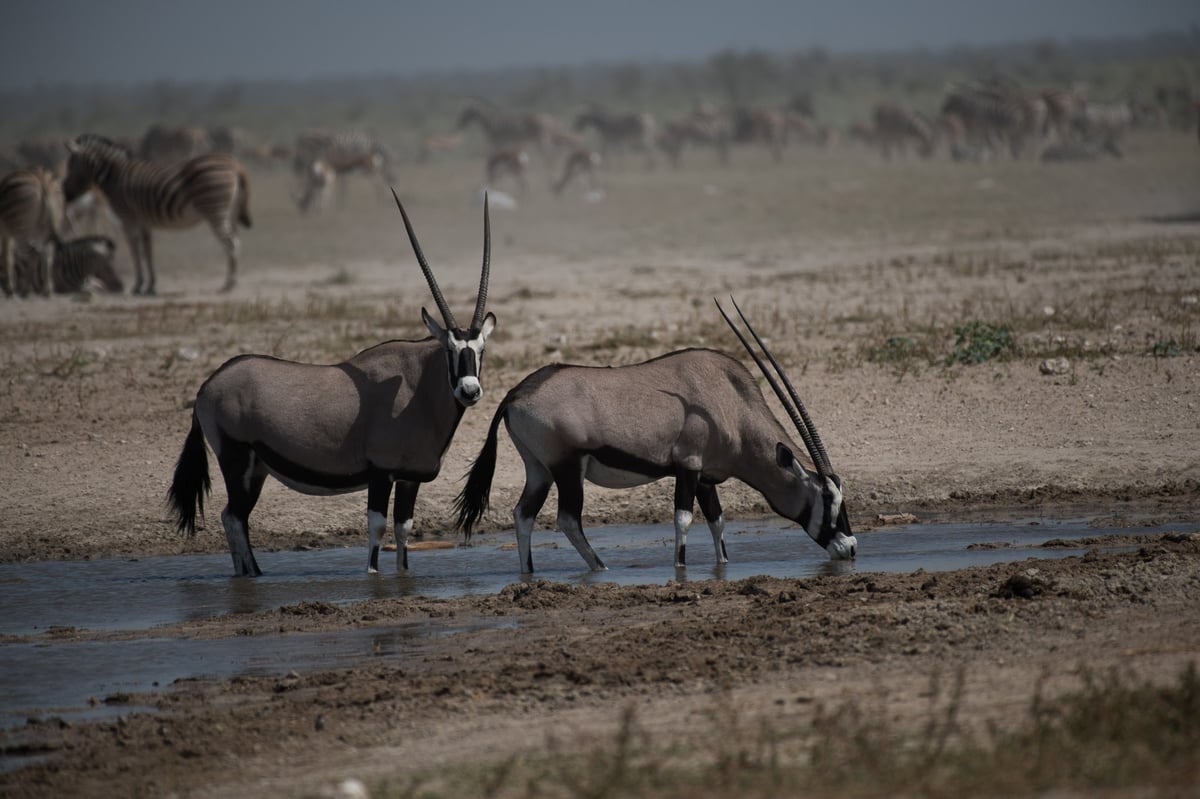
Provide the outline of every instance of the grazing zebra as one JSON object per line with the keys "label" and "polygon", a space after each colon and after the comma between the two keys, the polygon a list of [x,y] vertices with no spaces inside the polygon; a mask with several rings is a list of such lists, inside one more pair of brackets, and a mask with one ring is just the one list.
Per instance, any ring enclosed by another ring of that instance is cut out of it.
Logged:
{"label": "grazing zebra", "polygon": [[141,160],[162,166],[171,166],[209,152],[213,150],[213,144],[207,132],[199,128],[171,127],[155,123],[144,133],[137,148],[137,155]]}
{"label": "grazing zebra", "polygon": [[480,127],[492,152],[512,148],[535,147],[548,163],[554,148],[555,136],[564,130],[563,124],[554,116],[542,113],[519,114],[515,115],[506,113],[479,103],[473,103],[465,107],[456,124],[456,130],[463,130],[473,124]]}
{"label": "grazing zebra", "polygon": [[310,130],[298,136],[293,152],[293,166],[298,175],[305,174],[313,162],[319,159],[323,160],[341,175],[356,172],[372,177],[378,176],[385,185],[397,182],[393,168],[395,161],[387,147],[374,138],[361,131],[353,130],[332,131],[322,130]]}
{"label": "grazing zebra", "polygon": [[383,157],[377,152],[363,152],[356,154],[339,156],[335,154],[319,157],[311,162],[306,171],[304,192],[296,199],[301,212],[307,212],[315,201],[318,207],[323,208],[334,185],[345,186],[342,176],[357,172],[368,176],[381,174],[385,163]]}
{"label": "grazing zebra", "polygon": [[17,244],[28,242],[43,252],[42,275],[41,285],[46,296],[50,294],[49,266],[53,258],[53,248],[62,241],[61,228],[62,204],[60,187],[52,175],[43,168],[17,170],[0,179],[0,252],[3,258],[4,276],[7,284],[6,295],[11,296],[15,283],[14,268]]}
{"label": "grazing zebra", "polygon": [[882,102],[875,105],[873,112],[873,141],[880,147],[884,160],[890,160],[893,150],[903,154],[909,141],[914,143],[920,156],[925,159],[932,155],[936,140],[934,128],[927,119],[915,111],[890,102]]}
{"label": "grazing zebra", "polygon": [[592,129],[599,135],[601,143],[600,148],[601,155],[608,156],[614,152],[627,149],[645,154],[648,168],[654,166],[654,151],[657,138],[657,124],[651,115],[644,113],[613,114],[595,106],[576,116],[572,128],[577,131]]}
{"label": "grazing zebra", "polygon": [[561,195],[567,184],[578,176],[586,175],[590,191],[596,189],[596,179],[595,170],[602,164],[602,157],[600,153],[585,146],[572,151],[565,160],[560,177],[553,183],[552,188],[555,195]]}
{"label": "grazing zebra", "polygon": [[732,117],[732,140],[738,143],[761,144],[767,147],[774,161],[781,161],[788,131],[788,117],[783,110],[740,107],[734,110]]}
{"label": "grazing zebra", "polygon": [[[107,236],[85,236],[61,244],[55,248],[50,276],[53,292],[62,294],[82,292],[91,279],[98,280],[106,291],[120,293],[125,288],[114,267],[115,243]],[[46,293],[43,263],[45,256],[31,245],[23,244],[17,251],[14,269],[15,288],[5,279],[3,287],[6,293],[24,297],[31,293]]]}
{"label": "grazing zebra", "polygon": [[[122,225],[135,266],[134,294],[153,295],[157,289],[151,249],[152,228],[179,229],[190,227],[202,221],[208,224],[226,253],[228,266],[222,291],[230,291],[236,283],[238,241],[237,226],[251,227],[248,204],[248,181],[242,165],[230,156],[219,153],[208,153],[168,169],[134,158],[129,151],[100,136],[85,133],[69,145],[68,173],[62,187],[68,203],[95,186],[102,192]],[[147,275],[143,280],[143,261]]]}
{"label": "grazing zebra", "polygon": [[658,145],[666,154],[673,167],[678,167],[681,162],[683,148],[688,144],[700,146],[714,147],[720,164],[725,165],[729,163],[729,150],[732,138],[730,120],[723,115],[697,112],[683,119],[667,121],[661,128],[658,138]]}
{"label": "grazing zebra", "polygon": [[979,150],[996,151],[1006,148],[1014,158],[1019,157],[1030,143],[1038,143],[1047,117],[1047,103],[1041,96],[1030,96],[1013,83],[1002,81],[989,81],[983,83],[959,85],[950,91],[944,99],[941,109],[944,124],[961,126],[968,147]]}
{"label": "grazing zebra", "polygon": [[506,176],[511,176],[518,184],[523,194],[527,189],[525,173],[529,160],[529,155],[521,148],[504,148],[491,154],[486,161],[485,168],[485,181],[487,186],[494,186],[499,179]]}

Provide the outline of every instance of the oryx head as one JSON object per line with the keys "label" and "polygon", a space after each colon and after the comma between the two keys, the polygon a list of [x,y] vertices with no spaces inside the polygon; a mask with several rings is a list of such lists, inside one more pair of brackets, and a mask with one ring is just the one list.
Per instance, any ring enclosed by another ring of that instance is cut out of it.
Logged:
{"label": "oryx head", "polygon": [[487,297],[490,257],[490,223],[486,195],[484,206],[484,246],[481,278],[473,317],[469,328],[464,329],[459,327],[443,296],[416,238],[407,214],[393,188],[393,195],[399,208],[413,249],[442,317],[444,327],[431,317],[423,306],[421,311],[423,320],[430,332],[442,345],[446,353],[450,386],[457,401],[466,408],[474,404],[483,396],[480,378],[481,361],[486,341],[494,329],[497,320],[493,313],[485,311]]}
{"label": "oryx head", "polygon": [[777,466],[793,475],[799,487],[799,494],[789,508],[777,507],[779,511],[800,524],[814,541],[828,552],[832,559],[846,559],[856,557],[857,541],[852,534],[843,497],[843,484],[833,471],[827,454],[815,427],[797,393],[774,357],[731,297],[734,307],[787,389],[787,395],[755,351],[717,301],[717,306],[724,318],[756,363],[793,422],[807,449],[815,467],[815,472],[805,469],[785,442],[777,442],[775,457]]}

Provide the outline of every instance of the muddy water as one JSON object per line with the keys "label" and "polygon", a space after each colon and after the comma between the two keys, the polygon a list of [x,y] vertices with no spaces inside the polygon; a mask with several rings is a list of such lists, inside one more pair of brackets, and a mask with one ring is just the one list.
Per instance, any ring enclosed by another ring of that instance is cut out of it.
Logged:
{"label": "muddy water", "polygon": [[[0,645],[0,726],[11,727],[31,716],[53,714],[74,718],[128,711],[129,707],[103,698],[166,686],[177,679],[199,677],[224,678],[246,673],[266,674],[351,664],[376,657],[400,660],[419,656],[423,642],[462,630],[452,624],[425,622],[393,628],[216,640],[180,640],[153,635],[155,626],[219,615],[262,611],[309,600],[343,604],[365,599],[417,595],[445,598],[493,593],[518,580],[518,557],[510,534],[477,536],[474,546],[411,553],[409,573],[396,574],[392,556],[381,557],[381,574],[366,575],[366,547],[308,552],[258,553],[265,576],[254,580],[232,578],[228,555],[0,565],[0,633],[14,637]],[[730,564],[716,565],[711,538],[704,524],[694,526],[688,542],[689,568],[678,572],[673,566],[673,534],[669,526],[610,526],[588,531],[589,539],[610,570],[592,574],[560,533],[536,531],[533,554],[537,578],[578,583],[662,584],[669,580],[738,579],[758,575],[801,577],[827,573],[941,571],[1034,557],[1055,558],[1079,553],[1079,548],[1040,548],[1045,541],[1112,534],[1195,531],[1197,524],[1125,530],[1082,520],[1035,520],[1013,523],[912,525],[859,534],[860,556],[852,563],[833,563],[800,529],[772,520],[729,524],[726,533]],[[75,642],[56,641],[55,627],[150,632],[134,640]]]}

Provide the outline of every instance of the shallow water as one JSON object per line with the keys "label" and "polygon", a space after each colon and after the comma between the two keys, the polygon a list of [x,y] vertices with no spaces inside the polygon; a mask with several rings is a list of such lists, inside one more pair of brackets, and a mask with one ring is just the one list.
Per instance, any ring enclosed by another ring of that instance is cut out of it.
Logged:
{"label": "shallow water", "polygon": [[[366,546],[325,551],[258,553],[264,577],[234,580],[228,554],[0,565],[0,633],[30,638],[0,645],[0,726],[11,727],[34,715],[56,714],[70,719],[129,711],[126,705],[87,702],[116,694],[142,692],[191,677],[226,678],[242,674],[269,674],[346,665],[377,657],[400,660],[419,655],[424,642],[465,629],[448,622],[424,622],[381,629],[210,640],[185,640],[157,637],[107,642],[63,642],[44,634],[56,627],[135,631],[223,614],[259,612],[310,600],[341,604],[367,599],[414,595],[444,598],[494,593],[520,579],[512,535],[477,536],[473,547],[411,552],[409,573],[396,574],[390,552],[381,557],[381,574],[366,575]],[[1095,536],[1200,530],[1196,523],[1129,529],[1104,527],[1083,519],[1061,521],[1040,519],[1014,523],[918,524],[859,534],[859,556],[855,561],[834,563],[797,527],[774,521],[730,522],[726,534],[730,564],[716,565],[711,537],[702,522],[694,526],[688,541],[689,568],[679,572],[673,566],[673,533],[669,525],[599,527],[588,531],[589,540],[610,570],[591,574],[561,533],[535,531],[533,554],[536,578],[575,583],[663,584],[669,580],[741,579],[752,576],[801,577],[831,573],[941,571],[1028,558],[1059,558],[1080,553],[1078,548],[1039,548],[1044,541]],[[968,549],[973,544],[1000,544],[1000,548]]]}

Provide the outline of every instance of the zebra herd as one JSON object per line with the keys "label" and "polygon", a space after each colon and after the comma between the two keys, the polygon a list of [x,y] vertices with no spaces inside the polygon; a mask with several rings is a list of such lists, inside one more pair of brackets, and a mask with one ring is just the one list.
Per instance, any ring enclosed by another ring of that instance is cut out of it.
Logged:
{"label": "zebra herd", "polygon": [[1005,156],[1017,159],[1029,157],[1048,162],[1092,160],[1108,156],[1121,159],[1120,140],[1133,127],[1162,125],[1161,111],[1157,106],[1129,101],[1114,103],[1095,103],[1068,89],[1029,90],[1012,81],[998,79],[956,84],[948,89],[934,117],[890,101],[875,104],[870,123],[854,125],[851,136],[878,148],[885,160],[912,148],[923,158],[931,157],[942,143],[954,161],[985,161]]}
{"label": "zebra herd", "polygon": [[[1166,123],[1161,103],[1096,103],[1069,89],[1029,89],[1009,80],[993,79],[951,84],[932,115],[893,101],[876,102],[868,118],[840,131],[817,120],[810,98],[801,94],[778,106],[720,108],[702,100],[680,117],[661,119],[643,111],[614,111],[592,102],[569,120],[544,112],[517,113],[480,98],[465,103],[451,131],[423,136],[415,160],[421,164],[461,148],[476,130],[484,142],[484,186],[511,183],[522,195],[528,191],[534,162],[549,169],[548,187],[556,197],[581,182],[598,198],[600,170],[633,158],[647,171],[662,161],[678,169],[688,151],[709,151],[720,166],[730,163],[733,145],[762,148],[777,162],[791,143],[827,148],[840,140],[877,149],[886,161],[912,152],[925,159],[942,150],[955,161],[980,162],[1002,157],[1070,161],[1122,158],[1121,139],[1130,128]],[[150,231],[208,225],[227,261],[223,292],[237,285],[239,229],[251,227],[247,167],[289,163],[298,181],[293,197],[300,214],[322,210],[334,195],[343,199],[351,176],[360,176],[383,189],[398,182],[398,161],[392,149],[376,137],[357,130],[312,129],[299,134],[292,145],[257,146],[239,129],[173,127],[155,124],[136,140],[119,140],[88,134],[69,140],[32,140],[18,144],[15,157],[0,155],[0,286],[8,296],[78,290],[98,281],[109,292],[120,283],[110,277],[113,248],[98,248],[94,239],[71,249],[65,235],[90,223],[93,233],[101,214],[122,229],[134,268],[133,294],[153,294],[158,290]]]}

